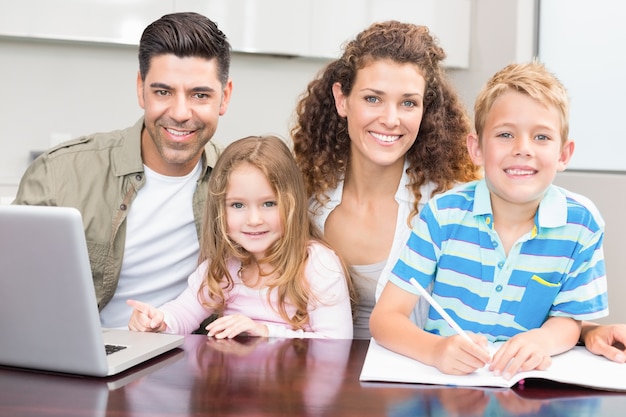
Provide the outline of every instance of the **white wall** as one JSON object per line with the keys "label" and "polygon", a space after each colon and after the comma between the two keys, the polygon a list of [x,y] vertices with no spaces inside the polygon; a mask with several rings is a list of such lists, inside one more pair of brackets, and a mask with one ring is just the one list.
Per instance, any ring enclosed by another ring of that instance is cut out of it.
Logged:
{"label": "white wall", "polygon": [[8,38],[0,39],[0,79],[4,80],[5,87],[4,92],[3,109],[0,113],[0,179],[0,183],[8,184],[20,177],[30,160],[30,152],[48,149],[53,140],[69,138],[94,131],[106,130],[131,124],[140,114],[134,92],[137,65],[131,58],[136,54],[133,48],[83,44],[62,44],[40,41],[24,41]]}
{"label": "white wall", "polygon": [[586,172],[570,170],[558,174],[555,183],[567,189],[584,195],[592,200],[600,211],[606,223],[604,247],[609,299],[609,317],[599,320],[604,323],[619,322],[626,323],[626,306],[623,300],[626,293],[626,283],[623,278],[626,271],[626,260],[624,256],[624,247],[622,239],[626,236],[626,225],[624,221],[623,209],[626,205],[626,193],[618,191],[626,189],[626,175],[612,172]]}
{"label": "white wall", "polygon": [[[611,0],[543,0],[541,4],[539,56],[549,69],[557,74],[567,88],[571,99],[570,118],[570,137],[576,141],[576,149],[569,166],[577,169],[626,172],[626,141],[624,137],[623,118],[626,111],[626,84],[623,79],[626,72],[626,55],[623,48],[626,43],[626,31],[623,24],[626,19],[626,2]],[[567,19],[562,13],[567,8]]]}
{"label": "white wall", "polygon": [[[0,37],[0,78],[5,82],[0,123],[0,192],[16,184],[30,161],[30,152],[44,150],[58,141],[93,132],[125,127],[133,123],[141,113],[134,93],[137,67],[136,46],[39,40],[34,38]],[[234,53],[231,73],[234,84],[233,98],[228,112],[221,120],[216,137],[217,141],[224,143],[246,135],[272,132],[288,137],[288,125],[297,98],[304,90],[307,84],[326,62],[322,59],[277,57]],[[520,41],[526,45],[533,44],[532,37],[518,34],[516,18],[525,14],[518,11],[519,5],[530,11],[534,1],[524,0],[502,2],[497,0],[473,0],[470,69],[449,71],[466,101],[471,104],[477,91],[493,72],[516,58],[517,53],[529,48],[519,46]]]}

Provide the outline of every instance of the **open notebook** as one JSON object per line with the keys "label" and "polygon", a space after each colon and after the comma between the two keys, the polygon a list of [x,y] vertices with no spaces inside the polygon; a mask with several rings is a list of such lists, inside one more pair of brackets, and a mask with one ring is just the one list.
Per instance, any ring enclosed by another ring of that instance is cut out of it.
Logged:
{"label": "open notebook", "polygon": [[[0,206],[0,358],[0,365],[29,368],[38,370],[96,376],[107,376],[116,374],[181,345],[184,340],[184,336],[137,332],[101,328],[80,211],[72,208],[32,206]],[[108,354],[105,346],[112,347],[115,352]]]}
{"label": "open notebook", "polygon": [[[603,357],[594,355],[581,346],[575,347],[569,351],[553,357],[551,366],[545,371],[536,370],[518,373],[510,380],[495,375],[486,368],[480,369],[471,374],[461,376],[444,374],[436,368],[391,351],[378,344],[375,340],[371,339],[360,377],[361,381],[393,382],[414,383],[475,387],[511,387],[524,379],[536,378],[577,385],[597,389],[615,391],[626,391],[626,364],[618,364]],[[499,345],[492,343],[489,348],[491,352],[495,352]]]}

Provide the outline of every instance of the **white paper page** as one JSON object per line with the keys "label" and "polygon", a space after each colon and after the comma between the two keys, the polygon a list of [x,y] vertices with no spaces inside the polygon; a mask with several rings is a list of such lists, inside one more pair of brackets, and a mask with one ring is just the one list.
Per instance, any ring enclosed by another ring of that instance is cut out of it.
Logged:
{"label": "white paper page", "polygon": [[[530,371],[517,374],[511,380],[507,380],[500,376],[496,376],[486,367],[478,370],[472,374],[460,376],[445,374],[433,367],[399,354],[393,352],[381,346],[372,339],[366,356],[360,378],[361,381],[395,382],[461,386],[492,387],[510,387],[516,384],[519,380],[527,378],[539,378],[608,390],[626,391],[626,365],[618,364],[601,357],[592,354],[583,347],[576,347],[570,351],[554,357],[552,364],[547,371]],[[489,346],[492,353],[497,349],[497,344]]]}

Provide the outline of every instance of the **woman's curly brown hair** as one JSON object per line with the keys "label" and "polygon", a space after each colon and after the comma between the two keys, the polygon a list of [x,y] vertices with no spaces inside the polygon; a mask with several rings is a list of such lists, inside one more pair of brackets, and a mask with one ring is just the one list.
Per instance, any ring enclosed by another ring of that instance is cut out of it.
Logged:
{"label": "woman's curly brown hair", "polygon": [[345,45],[342,57],[328,64],[308,86],[296,108],[296,123],[291,132],[297,162],[304,176],[308,193],[323,205],[328,199],[325,191],[334,187],[344,178],[350,158],[350,142],[346,119],[339,116],[336,110],[332,89],[333,83],[340,83],[343,95],[350,95],[358,71],[375,61],[386,60],[402,64],[407,63],[417,65],[426,81],[423,116],[417,139],[407,153],[409,184],[415,199],[408,222],[418,213],[418,205],[422,196],[419,188],[429,180],[437,185],[433,194],[448,190],[457,183],[470,181],[479,177],[478,168],[471,161],[466,146],[466,138],[471,129],[470,122],[464,107],[439,63],[447,56],[426,27],[395,21],[388,21],[373,24]]}

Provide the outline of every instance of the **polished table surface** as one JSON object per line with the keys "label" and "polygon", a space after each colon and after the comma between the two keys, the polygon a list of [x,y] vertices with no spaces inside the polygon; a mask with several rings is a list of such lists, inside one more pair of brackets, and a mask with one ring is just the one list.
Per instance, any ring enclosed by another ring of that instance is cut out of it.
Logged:
{"label": "polished table surface", "polygon": [[527,381],[524,386],[511,389],[461,388],[411,384],[383,383],[361,383],[359,377],[369,342],[356,340],[318,340],[245,338],[236,340],[217,340],[198,335],[189,335],[182,347],[115,377],[103,379],[39,373],[0,367],[0,416],[152,416],[431,416],[621,416],[626,411],[626,393],[612,393],[537,381]]}

